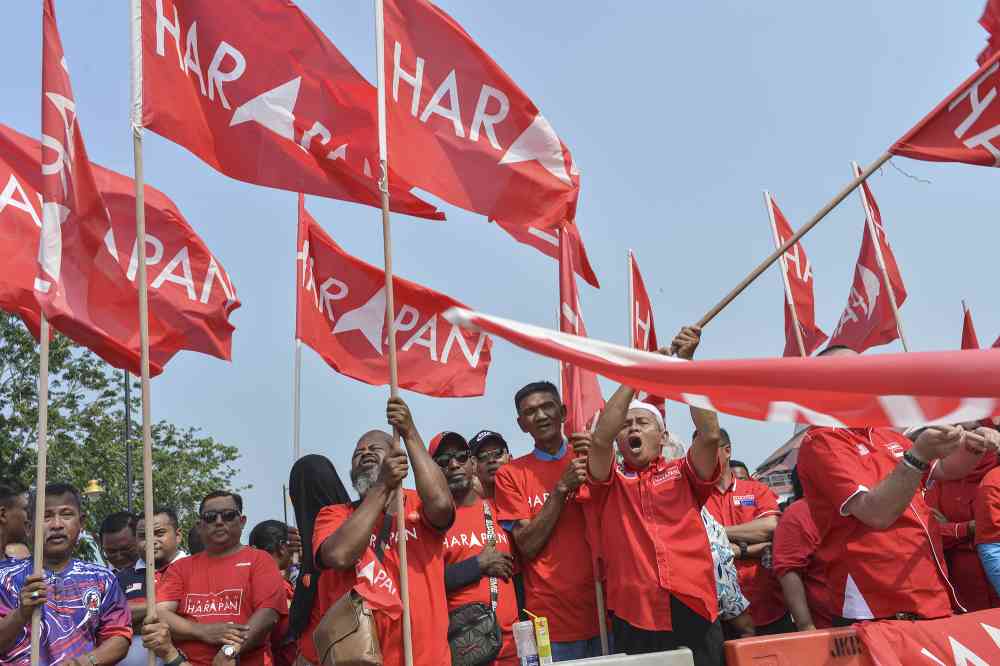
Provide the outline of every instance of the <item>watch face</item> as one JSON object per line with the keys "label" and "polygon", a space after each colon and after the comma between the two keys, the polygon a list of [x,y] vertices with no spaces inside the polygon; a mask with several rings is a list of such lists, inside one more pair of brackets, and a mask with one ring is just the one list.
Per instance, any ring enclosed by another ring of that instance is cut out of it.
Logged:
{"label": "watch face", "polygon": [[233,658],[236,654],[236,647],[232,645],[225,645],[222,650],[224,655],[229,658]]}

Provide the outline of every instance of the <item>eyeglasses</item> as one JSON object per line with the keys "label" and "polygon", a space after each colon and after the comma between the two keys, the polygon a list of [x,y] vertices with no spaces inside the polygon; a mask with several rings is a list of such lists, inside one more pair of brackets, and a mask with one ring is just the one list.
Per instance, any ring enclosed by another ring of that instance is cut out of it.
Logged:
{"label": "eyeglasses", "polygon": [[223,511],[207,511],[201,514],[200,518],[204,523],[211,524],[215,523],[220,516],[224,522],[229,523],[236,521],[241,515],[240,511],[232,510],[225,510]]}
{"label": "eyeglasses", "polygon": [[477,460],[481,462],[489,462],[500,459],[506,455],[507,451],[501,448],[496,448],[478,452],[476,455]]}
{"label": "eyeglasses", "polygon": [[463,465],[469,461],[470,454],[464,451],[453,454],[444,454],[434,457],[434,461],[442,468],[447,469],[453,460],[460,465]]}

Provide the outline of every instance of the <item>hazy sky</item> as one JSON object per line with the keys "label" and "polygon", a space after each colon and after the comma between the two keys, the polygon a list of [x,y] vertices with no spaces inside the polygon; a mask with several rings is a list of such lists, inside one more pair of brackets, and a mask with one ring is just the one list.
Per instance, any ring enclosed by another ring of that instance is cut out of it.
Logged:
{"label": "hazy sky", "polygon": [[[972,72],[986,35],[977,24],[983,0],[944,3],[680,2],[445,0],[441,3],[533,99],[572,151],[583,177],[578,222],[603,289],[581,285],[582,307],[592,337],[626,342],[626,251],[633,246],[649,288],[662,342],[681,325],[696,320],[774,248],[760,190],[769,189],[796,228],[851,179],[850,160],[870,163]],[[146,179],[171,197],[228,270],[244,306],[231,317],[236,326],[232,364],[189,352],[178,355],[152,386],[153,417],[195,427],[241,450],[239,483],[255,486],[245,494],[250,522],[281,516],[281,491],[291,459],[296,195],[230,180],[171,142],[146,133]],[[986,168],[895,160],[908,177],[888,165],[870,181],[910,295],[901,312],[913,350],[957,349],[961,324],[960,298],[969,300],[983,345],[1000,333],[996,301],[1000,174]],[[443,204],[450,220],[440,225],[396,215],[393,228],[396,272],[484,311],[550,327],[555,322],[558,293],[557,263],[513,241],[481,217]],[[129,52],[127,3],[104,0],[57,0],[57,13],[90,158],[127,174],[133,169],[129,128]],[[470,435],[482,427],[501,431],[519,455],[532,446],[515,424],[512,397],[521,384],[556,377],[556,363],[497,341],[485,398],[448,400],[406,394],[425,439],[446,428]],[[329,455],[346,480],[350,451],[361,432],[383,425],[386,391],[337,375],[307,348],[303,365],[302,450]],[[780,273],[774,267],[706,329],[699,358],[774,357],[784,348]],[[4,2],[2,122],[34,136],[39,134],[41,1]],[[816,279],[817,318],[829,334],[846,302],[862,232],[863,211],[853,195],[805,239]],[[300,0],[299,4],[363,73],[374,81],[373,9],[370,0]],[[307,205],[344,249],[372,263],[381,264],[380,217],[375,209],[311,197]],[[790,435],[791,427],[722,417],[734,440],[734,455],[754,467]],[[669,421],[687,441],[691,426],[684,406],[670,405]],[[899,351],[898,342],[877,351]]]}

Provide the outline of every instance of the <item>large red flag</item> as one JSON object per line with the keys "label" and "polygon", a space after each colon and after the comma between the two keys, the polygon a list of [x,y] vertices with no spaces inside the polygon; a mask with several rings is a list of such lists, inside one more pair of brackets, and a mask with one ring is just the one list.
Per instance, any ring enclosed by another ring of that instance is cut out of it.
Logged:
{"label": "large red flag", "polygon": [[[829,338],[817,325],[815,317],[814,281],[810,262],[800,240],[782,255],[779,265],[783,275],[783,283],[786,293],[784,308],[786,342],[783,356],[809,356]],[[779,208],[773,196],[765,192],[776,247],[780,248],[794,233],[788,221]],[[799,348],[799,334],[804,348]],[[795,330],[795,320],[798,322],[799,332]]]}
{"label": "large red flag", "polygon": [[775,358],[743,360],[707,360],[687,361],[457,308],[445,314],[447,319],[464,327],[497,336],[530,351],[596,372],[610,380],[690,405],[757,420],[804,423],[833,427],[903,427],[933,423],[954,423],[1000,416],[1000,353],[990,350],[850,356],[830,356],[803,359]]}
{"label": "large red flag", "polygon": [[593,287],[600,288],[598,279],[590,263],[578,226],[574,223],[568,223],[557,229],[544,229],[529,225],[520,225],[497,221],[497,225],[517,241],[535,248],[544,254],[558,261],[560,257],[560,234],[569,242],[576,274],[582,278]]}
{"label": "large red flag", "polygon": [[[866,214],[866,220],[861,248],[847,305],[829,343],[830,346],[846,346],[860,353],[871,347],[886,344],[898,338],[899,331],[880,266],[880,257],[885,266],[897,305],[901,307],[907,296],[900,272],[887,238],[879,209],[866,182],[861,184],[861,195]],[[854,165],[856,175],[860,170]]]}
{"label": "large red flag", "polygon": [[[383,270],[353,257],[340,248],[307,211],[300,196],[296,287],[297,338],[312,348],[336,371],[363,382],[375,385],[389,384],[386,330],[385,275]],[[445,295],[398,277],[394,279],[399,383],[402,388],[429,395],[451,397],[482,396],[491,357],[491,342],[486,335],[467,332],[443,319],[442,312],[461,304]]]}
{"label": "large red flag", "polygon": [[[180,349],[202,352],[228,360],[231,356],[231,339],[234,329],[227,316],[240,305],[227,273],[168,197],[147,184],[145,194],[150,321],[150,355],[157,372]],[[40,311],[32,286],[38,270],[37,256],[41,223],[40,207],[43,178],[40,167],[41,143],[0,123],[0,182],[7,183],[0,197],[0,253],[5,269],[0,277],[0,308],[21,315],[36,336]],[[133,179],[91,163],[94,180],[110,216],[111,224],[97,253],[102,261],[108,256],[121,266],[120,273],[109,272],[106,277],[118,279],[130,295],[121,312],[104,311],[104,294],[96,292],[89,294],[94,320],[104,322],[119,317],[121,341],[138,358],[139,348],[137,317],[131,315],[137,309],[138,291],[134,282],[138,265],[138,253],[135,241],[135,188]]]}
{"label": "large red flag", "polygon": [[[657,351],[659,347],[656,334],[651,301],[646,288],[633,251],[628,251],[630,288],[629,292],[630,302],[630,339],[632,348],[648,351]],[[661,397],[644,395],[640,399],[655,406],[666,419],[665,400]]]}
{"label": "large red flag", "polygon": [[389,154],[389,164],[404,180],[459,207],[485,215],[491,220],[546,229],[574,220],[579,187],[578,175],[568,149],[532,101],[454,19],[426,0],[378,0],[384,2],[385,31],[384,48]]}
{"label": "large red flag", "polygon": [[[563,400],[567,410],[565,429],[566,434],[570,434],[587,431],[592,419],[604,406],[604,402],[596,375],[573,364],[562,363],[561,370]],[[587,335],[580,304],[570,244],[561,245],[560,274],[560,299],[559,316],[560,330],[583,337]]]}
{"label": "large red flag", "polygon": [[978,57],[978,61],[980,65],[984,64],[992,55],[1000,50],[1000,0],[987,0],[983,15],[980,19],[979,23],[989,34],[987,47],[982,51]]}
{"label": "large red flag", "polygon": [[970,309],[963,303],[963,326],[961,342],[961,349],[980,349],[980,344],[974,326]]}
{"label": "large red flag", "polygon": [[[222,173],[242,181],[380,207],[376,103],[376,91],[292,1],[244,0],[223,3],[194,0],[142,0],[142,125],[183,146]],[[401,178],[390,175],[391,207],[396,211],[422,217],[444,219],[435,208],[411,195]]]}

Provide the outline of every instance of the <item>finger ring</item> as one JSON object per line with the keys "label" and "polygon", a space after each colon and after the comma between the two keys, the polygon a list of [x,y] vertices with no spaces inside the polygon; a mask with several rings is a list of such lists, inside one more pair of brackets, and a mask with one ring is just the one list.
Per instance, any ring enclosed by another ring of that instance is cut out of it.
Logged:
{"label": "finger ring", "polygon": [[36,590],[32,592],[30,596],[32,600],[37,600],[40,596],[40,592]]}

